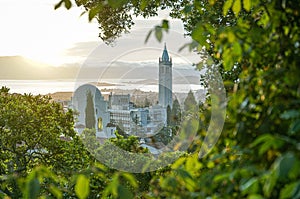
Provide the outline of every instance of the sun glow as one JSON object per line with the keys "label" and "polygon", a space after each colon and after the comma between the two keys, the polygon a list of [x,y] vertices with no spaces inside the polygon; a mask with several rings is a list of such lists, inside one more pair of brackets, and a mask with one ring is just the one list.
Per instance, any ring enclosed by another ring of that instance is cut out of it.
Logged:
{"label": "sun glow", "polygon": [[[80,16],[84,9],[79,7],[74,7],[67,11],[63,6],[57,10],[54,10],[54,6],[59,0],[1,0],[0,7],[0,22],[1,26],[0,37],[0,56],[21,56],[45,64],[55,66],[60,66],[64,64],[77,63],[81,64],[97,46],[105,44],[98,37],[99,31],[97,22],[88,23],[88,14]],[[158,16],[147,20],[140,18],[135,18],[135,25],[132,29],[131,33],[135,32],[139,35],[135,39],[130,33],[130,43],[124,44],[124,46],[129,45],[134,47],[137,42],[144,44],[145,37],[149,30],[160,23],[162,19],[168,18],[168,11],[160,11]],[[177,22],[171,24],[173,30],[183,35],[183,28],[182,24]],[[112,53],[104,52],[104,57],[120,54],[114,48]],[[121,39],[127,37],[124,34]]]}
{"label": "sun glow", "polygon": [[0,56],[7,56],[18,55],[29,58],[33,60],[57,66],[67,62],[77,62],[76,57],[67,57],[65,51],[70,48],[77,42],[91,40],[98,40],[97,35],[98,30],[97,25],[88,22],[85,16],[79,18],[82,9],[77,7],[67,11],[66,9],[62,8],[54,11],[54,4],[58,2],[57,0],[28,0],[24,1],[16,0],[2,0],[0,8],[0,22],[1,26],[0,39]]}

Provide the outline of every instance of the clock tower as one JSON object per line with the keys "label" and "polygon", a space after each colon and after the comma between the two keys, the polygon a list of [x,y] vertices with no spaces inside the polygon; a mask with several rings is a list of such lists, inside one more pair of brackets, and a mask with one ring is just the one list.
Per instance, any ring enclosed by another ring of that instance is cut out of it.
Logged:
{"label": "clock tower", "polygon": [[164,106],[162,107],[167,108],[168,104],[172,109],[172,59],[169,57],[167,49],[166,44],[165,44],[162,56],[163,57],[159,58],[159,105]]}

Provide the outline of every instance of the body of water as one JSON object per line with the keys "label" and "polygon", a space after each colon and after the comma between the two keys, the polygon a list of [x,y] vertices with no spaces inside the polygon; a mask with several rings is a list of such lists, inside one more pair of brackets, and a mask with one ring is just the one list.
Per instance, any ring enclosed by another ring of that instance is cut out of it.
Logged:
{"label": "body of water", "polygon": [[[46,94],[58,92],[74,92],[77,87],[82,84],[78,82],[70,80],[0,80],[0,87],[5,86],[9,88],[11,93],[30,93],[34,95],[41,94]],[[154,92],[158,92],[158,85],[150,84],[135,84],[134,81],[128,81],[126,82],[118,83],[118,85],[110,86],[99,86],[98,88],[101,90],[105,88],[108,89],[119,89],[126,90],[139,89],[143,91],[148,92],[152,91]],[[199,85],[191,84],[174,84],[173,87],[173,93],[185,93],[191,90],[195,91],[196,90],[200,90],[203,88]],[[111,82],[105,81],[108,83],[115,83],[111,81]]]}

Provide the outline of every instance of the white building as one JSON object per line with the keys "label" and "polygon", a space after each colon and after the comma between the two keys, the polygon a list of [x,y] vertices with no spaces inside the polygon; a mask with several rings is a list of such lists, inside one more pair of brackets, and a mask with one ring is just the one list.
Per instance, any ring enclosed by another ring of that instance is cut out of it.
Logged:
{"label": "white building", "polygon": [[80,133],[86,127],[85,120],[86,116],[87,98],[87,93],[90,92],[93,98],[94,110],[94,116],[96,121],[95,124],[95,129],[100,132],[102,131],[106,132],[106,127],[109,122],[109,114],[107,110],[108,105],[107,104],[98,88],[92,85],[88,84],[85,84],[76,89],[72,99],[73,108],[77,113],[77,119],[75,122],[75,127],[78,131]]}
{"label": "white building", "polygon": [[167,49],[165,44],[161,59],[159,57],[159,95],[158,104],[150,107],[142,108],[134,108],[131,103],[129,94],[123,95],[115,95],[111,93],[108,101],[105,101],[99,89],[92,85],[86,84],[81,86],[75,91],[72,102],[73,102],[73,108],[78,111],[78,115],[75,127],[79,133],[86,127],[85,123],[87,102],[87,93],[90,91],[93,97],[95,117],[96,121],[95,128],[98,136],[110,138],[114,136],[113,132],[117,129],[117,126],[127,134],[136,135],[140,137],[148,137],[156,134],[166,125],[167,115],[167,106],[172,107],[172,59],[169,57]]}
{"label": "white building", "polygon": [[112,92],[109,96],[109,109],[120,110],[129,110],[131,107],[130,100],[130,96],[129,94],[125,95],[118,95],[114,94],[113,96]]}

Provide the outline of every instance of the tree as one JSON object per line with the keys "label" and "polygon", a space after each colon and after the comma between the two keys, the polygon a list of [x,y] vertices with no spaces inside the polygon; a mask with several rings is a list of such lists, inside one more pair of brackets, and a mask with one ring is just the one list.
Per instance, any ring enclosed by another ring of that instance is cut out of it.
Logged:
{"label": "tree", "polygon": [[85,114],[85,120],[86,128],[92,129],[95,128],[96,122],[95,115],[94,98],[91,92],[92,91],[88,91],[86,97],[87,95]]}
{"label": "tree", "polygon": [[174,126],[180,125],[181,119],[181,110],[180,105],[178,99],[175,99],[173,103],[171,114],[171,125]]}
{"label": "tree", "polygon": [[4,193],[12,198],[18,198],[22,197],[18,184],[18,179],[26,176],[34,168],[41,165],[46,165],[58,175],[62,175],[68,179],[76,170],[86,168],[90,160],[88,153],[83,146],[76,134],[73,127],[74,123],[73,112],[69,109],[66,113],[60,104],[52,101],[48,96],[35,96],[28,94],[10,94],[8,88],[2,87],[0,91],[0,148],[1,152],[0,157],[0,180],[1,184],[0,189],[0,193]]}
{"label": "tree", "polygon": [[[168,197],[189,197],[197,191],[201,197],[230,197],[239,198],[243,197],[274,198],[296,198],[299,191],[297,180],[300,174],[295,169],[299,164],[300,156],[291,140],[299,140],[299,134],[294,134],[300,130],[296,127],[299,123],[299,82],[296,77],[300,74],[299,66],[299,33],[300,33],[298,16],[299,2],[271,1],[267,2],[251,1],[228,1],[201,1],[190,6],[183,2],[184,10],[178,9],[178,13],[185,13],[184,18],[187,30],[196,41],[207,49],[213,60],[223,61],[219,68],[223,76],[228,79],[227,85],[238,85],[228,87],[228,109],[225,126],[217,148],[197,164],[193,158],[187,158],[183,164],[174,164],[173,171],[168,173],[155,192]],[[199,182],[185,188],[182,192],[182,186],[188,179],[178,177],[178,173],[182,169],[191,173],[189,180]],[[179,185],[170,191],[170,186],[164,186],[170,179],[174,179],[176,175],[177,180],[174,184]],[[192,172],[198,164],[202,174]],[[194,165],[193,170],[189,165]],[[288,191],[292,189],[296,191]]]}
{"label": "tree", "polygon": [[93,129],[89,129],[87,128],[83,130],[81,136],[80,134],[83,143],[84,143],[85,146],[89,151],[94,150],[100,147],[100,144],[98,140],[97,142],[96,135],[96,131],[93,127]]}
{"label": "tree", "polygon": [[[152,179],[151,193],[145,195],[150,197],[179,198],[290,198],[298,198],[300,173],[298,168],[300,164],[299,149],[300,104],[299,79],[300,74],[299,45],[300,26],[299,15],[300,5],[298,1],[283,1],[231,0],[217,1],[213,0],[195,1],[146,1],[108,1],[107,5],[115,8],[124,6],[131,7],[132,14],[147,14],[147,8],[153,8],[154,15],[158,8],[170,8],[172,16],[182,19],[185,25],[186,34],[190,35],[194,40],[191,44],[187,45],[191,50],[195,48],[202,53],[207,60],[206,64],[199,64],[197,68],[206,67],[209,81],[214,81],[213,73],[218,70],[225,80],[228,98],[226,122],[217,147],[200,161],[197,160],[197,154],[191,154],[187,157],[181,158],[171,166],[172,170],[167,171],[164,175]],[[168,30],[168,21],[163,21],[161,25],[155,27],[153,31],[158,40],[162,40],[162,30]],[[86,2],[82,2],[92,18],[97,15],[101,15],[101,11],[95,9],[96,5],[90,5]],[[211,110],[209,98],[204,105],[210,112]],[[101,30],[107,30],[109,26],[100,26]],[[117,28],[123,25],[113,24]],[[200,145],[202,140],[196,140]],[[106,17],[111,17],[105,13]],[[212,82],[217,84],[221,82]]]}
{"label": "tree", "polygon": [[[76,0],[76,5],[84,7],[88,13],[90,22],[94,18],[96,19],[99,25],[100,32],[99,37],[107,43],[113,42],[116,38],[120,37],[122,33],[128,33],[134,23],[132,19],[132,12],[134,12],[134,15],[140,15],[146,17],[153,16],[157,16],[157,9],[156,2],[149,2],[129,1],[128,2],[122,1],[111,1],[107,2],[103,0],[99,1],[95,0],[88,1],[82,0]],[[72,5],[70,0],[62,0],[55,5],[55,9],[59,8],[63,3],[68,10]]]}
{"label": "tree", "polygon": [[147,97],[146,96],[144,103],[144,107],[150,107],[151,105],[151,103]]}
{"label": "tree", "polygon": [[[124,33],[128,33],[134,24],[133,20],[133,16],[142,16],[145,18],[153,16],[157,16],[157,12],[159,7],[165,8],[170,5],[171,1],[160,2],[156,1],[108,1],[100,0],[102,1],[94,0],[87,1],[85,0],[76,0],[76,6],[83,6],[88,14],[89,20],[96,19],[99,25],[100,32],[99,36],[102,40],[108,44],[110,44]],[[61,0],[55,5],[55,9],[59,8],[63,3],[67,9],[71,8],[72,4],[70,0]],[[167,21],[165,21],[163,28],[167,25]]]}
{"label": "tree", "polygon": [[170,126],[171,124],[171,111],[172,111],[170,107],[170,105],[168,105],[166,111],[167,116],[166,120],[167,126]]}
{"label": "tree", "polygon": [[196,111],[197,109],[197,104],[196,100],[192,91],[190,90],[188,93],[186,98],[184,102],[184,108],[185,112],[192,111]]}

